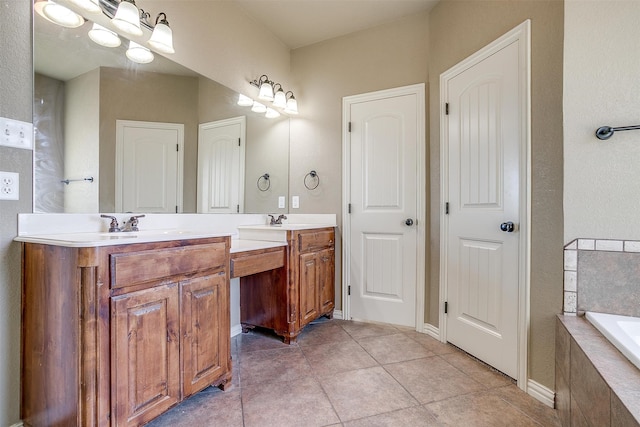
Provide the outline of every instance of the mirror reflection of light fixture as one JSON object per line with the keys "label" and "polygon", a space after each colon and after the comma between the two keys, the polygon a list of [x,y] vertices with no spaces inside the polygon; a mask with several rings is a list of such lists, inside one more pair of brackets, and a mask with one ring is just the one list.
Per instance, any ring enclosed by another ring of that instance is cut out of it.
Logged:
{"label": "mirror reflection of light fixture", "polygon": [[129,47],[126,52],[126,56],[132,61],[137,63],[144,64],[152,62],[154,58],[153,54],[148,48],[144,47],[133,41],[130,41]]}
{"label": "mirror reflection of light fixture", "polygon": [[73,4],[86,11],[90,13],[101,13],[102,10],[99,4],[99,0],[68,0]]}
{"label": "mirror reflection of light fixture", "polygon": [[109,47],[117,47],[121,45],[121,41],[117,34],[111,30],[104,27],[94,22],[92,29],[88,33],[89,38],[96,43],[102,46]]}
{"label": "mirror reflection of light fixture", "polygon": [[258,113],[264,113],[267,111],[267,107],[265,105],[258,102],[253,102],[252,111]]}
{"label": "mirror reflection of light fixture", "polygon": [[273,105],[276,107],[281,108],[285,108],[286,106],[286,96],[281,85],[279,83],[275,84],[281,87],[277,90],[274,96]]}
{"label": "mirror reflection of light fixture", "polygon": [[289,91],[285,94],[287,95],[291,94],[288,98],[286,104],[285,110],[284,111],[289,114],[298,114],[297,100],[295,98],[293,94],[293,92]]}
{"label": "mirror reflection of light fixture", "polygon": [[280,113],[277,111],[271,108],[267,108],[265,114],[266,118],[276,118],[280,116]]}
{"label": "mirror reflection of light fixture", "polygon": [[166,18],[166,14],[162,12],[158,14],[152,34],[148,42],[150,46],[162,53],[175,53],[173,46],[172,31]]}
{"label": "mirror reflection of light fixture", "polygon": [[38,0],[34,5],[34,10],[40,15],[49,21],[55,24],[68,28],[76,28],[82,26],[86,22],[84,18],[66,7],[58,4],[51,0]]}
{"label": "mirror reflection of light fixture", "polygon": [[250,98],[242,94],[239,94],[237,105],[247,107],[253,106],[253,99]]}
{"label": "mirror reflection of light fixture", "polygon": [[140,22],[140,12],[135,4],[134,0],[121,0],[114,17],[111,19],[112,24],[125,33],[131,35],[140,36],[143,34]]}

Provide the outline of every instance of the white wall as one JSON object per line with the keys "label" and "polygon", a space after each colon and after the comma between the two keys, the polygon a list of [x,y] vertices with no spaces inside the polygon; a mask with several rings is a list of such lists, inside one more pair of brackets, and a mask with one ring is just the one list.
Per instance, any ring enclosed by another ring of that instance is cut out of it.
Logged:
{"label": "white wall", "polygon": [[594,135],[596,129],[602,125],[623,126],[640,124],[640,1],[603,1],[565,0],[564,76],[564,243],[579,237],[626,239],[640,240],[640,130],[616,133],[609,141],[599,141]]}

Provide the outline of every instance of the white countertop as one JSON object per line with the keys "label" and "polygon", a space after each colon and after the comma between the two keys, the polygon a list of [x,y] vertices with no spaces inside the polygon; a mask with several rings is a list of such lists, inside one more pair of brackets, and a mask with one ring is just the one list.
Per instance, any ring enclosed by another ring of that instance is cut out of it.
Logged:
{"label": "white countertop", "polygon": [[231,244],[231,248],[230,253],[248,252],[248,251],[278,247],[287,246],[287,242],[278,242],[270,241],[254,240],[236,239],[232,239]]}
{"label": "white countertop", "polygon": [[282,230],[302,230],[306,229],[327,228],[327,227],[331,228],[336,227],[336,223],[330,224],[332,223],[284,223],[280,225],[267,225],[263,224],[251,225],[244,225],[238,226],[238,229],[265,230],[273,231]]}
{"label": "white countertop", "polygon": [[115,232],[117,233],[101,232],[64,233],[56,234],[46,234],[19,236],[13,240],[22,242],[44,244],[69,247],[94,247],[138,243],[144,243],[189,239],[193,239],[229,236],[233,233],[210,232],[199,230],[195,231],[191,230],[146,230],[135,232]]}

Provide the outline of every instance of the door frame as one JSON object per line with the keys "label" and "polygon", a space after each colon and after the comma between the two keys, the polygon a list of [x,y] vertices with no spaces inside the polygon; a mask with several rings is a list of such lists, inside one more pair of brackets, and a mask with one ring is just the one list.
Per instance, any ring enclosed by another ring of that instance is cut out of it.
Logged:
{"label": "door frame", "polygon": [[416,208],[417,206],[416,219],[417,244],[416,253],[417,262],[416,269],[416,331],[422,332],[424,328],[425,286],[426,240],[426,230],[428,225],[426,221],[426,162],[425,83],[418,84],[344,97],[342,109],[343,113],[342,156],[343,160],[342,173],[342,230],[343,241],[342,264],[342,316],[345,320],[350,318],[349,280],[351,265],[350,255],[351,247],[349,203],[351,198],[350,189],[351,182],[350,175],[351,168],[349,120],[350,122],[350,109],[353,104],[406,95],[416,95],[417,105],[416,131],[417,141]]}
{"label": "door frame", "polygon": [[122,192],[123,176],[124,150],[124,140],[123,129],[126,127],[140,127],[170,130],[176,130],[178,133],[178,152],[176,200],[177,209],[177,213],[182,213],[183,209],[183,189],[184,171],[183,167],[184,159],[184,124],[176,123],[153,122],[141,121],[123,120],[117,119],[116,124],[115,171],[115,208],[116,212],[122,212],[123,196]]}
{"label": "door frame", "polygon": [[447,287],[448,281],[447,272],[448,262],[447,239],[449,223],[445,210],[446,195],[449,194],[448,169],[448,130],[445,109],[449,80],[487,58],[503,48],[515,42],[519,43],[519,66],[521,114],[520,119],[520,140],[522,144],[520,152],[520,217],[519,228],[520,232],[519,253],[518,304],[518,374],[517,383],[519,388],[527,393],[528,373],[528,348],[530,313],[530,255],[531,229],[530,225],[531,205],[531,114],[530,101],[531,97],[530,20],[526,20],[509,32],[460,62],[440,75],[440,175],[441,185],[440,192],[440,275],[439,298],[439,336],[442,343],[446,342],[447,323],[443,305],[447,299]]}

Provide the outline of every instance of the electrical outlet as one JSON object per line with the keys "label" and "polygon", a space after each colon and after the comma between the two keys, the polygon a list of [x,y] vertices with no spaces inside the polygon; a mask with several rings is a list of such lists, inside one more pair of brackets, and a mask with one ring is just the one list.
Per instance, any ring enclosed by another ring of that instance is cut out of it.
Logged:
{"label": "electrical outlet", "polygon": [[33,126],[31,123],[0,117],[0,145],[2,145],[17,148],[32,149],[33,145]]}
{"label": "electrical outlet", "polygon": [[285,208],[285,196],[279,196],[278,201],[278,208],[281,209]]}
{"label": "electrical outlet", "polygon": [[294,209],[298,209],[299,207],[299,196],[292,196],[292,200],[291,207]]}
{"label": "electrical outlet", "polygon": [[0,200],[19,200],[19,173],[5,172],[0,171]]}

